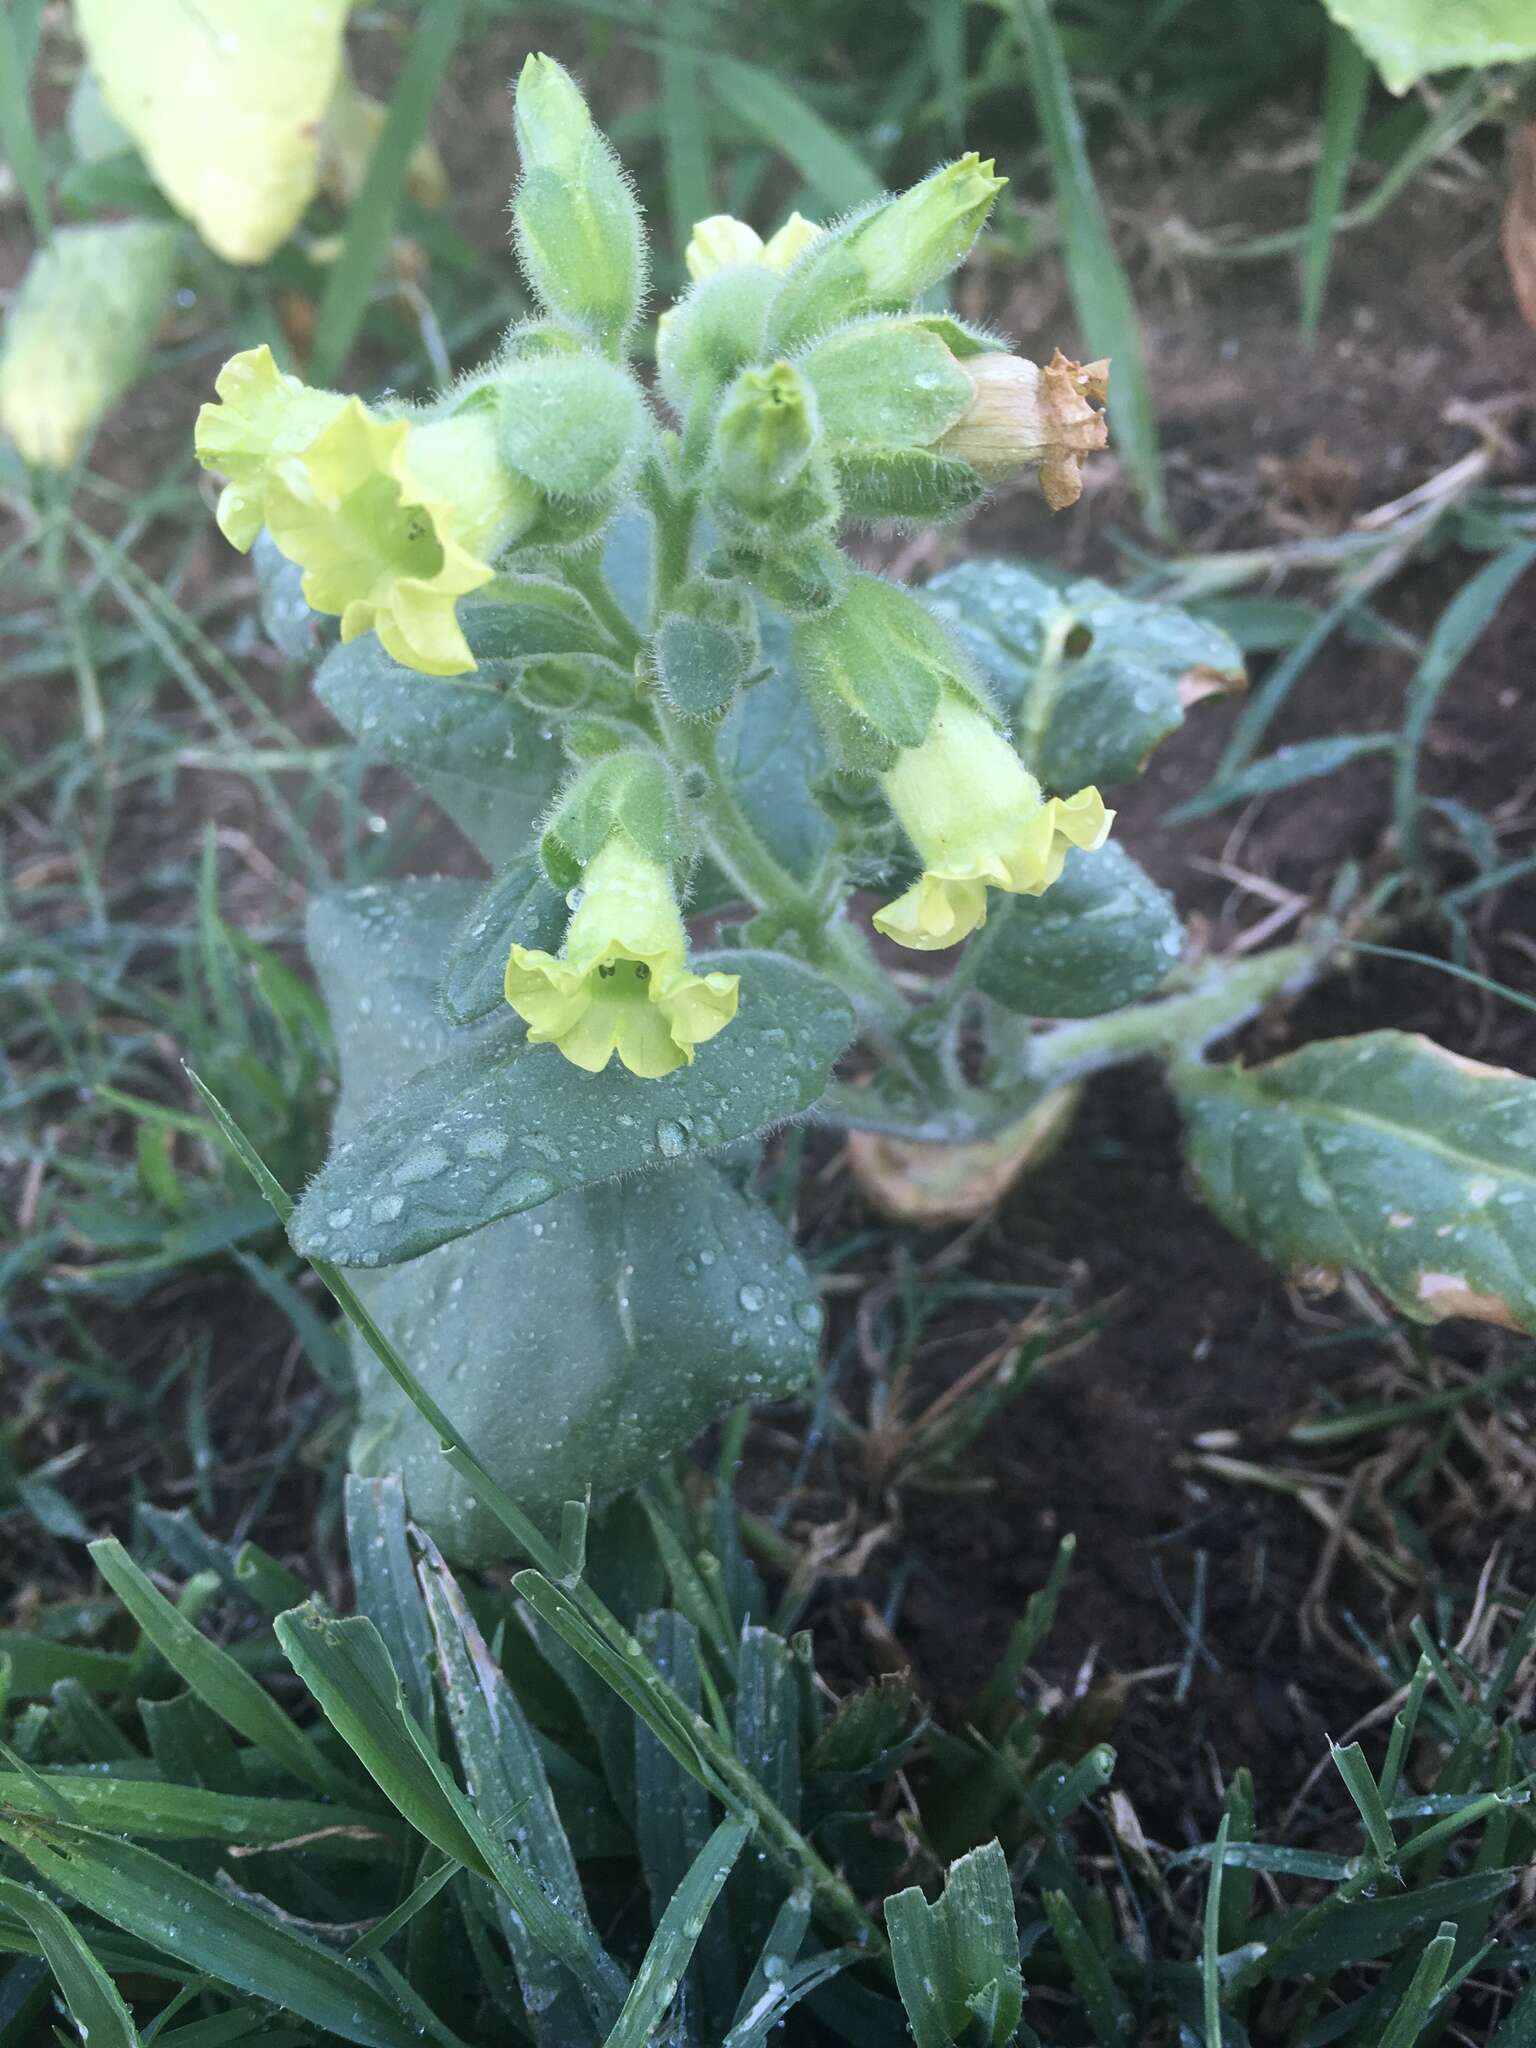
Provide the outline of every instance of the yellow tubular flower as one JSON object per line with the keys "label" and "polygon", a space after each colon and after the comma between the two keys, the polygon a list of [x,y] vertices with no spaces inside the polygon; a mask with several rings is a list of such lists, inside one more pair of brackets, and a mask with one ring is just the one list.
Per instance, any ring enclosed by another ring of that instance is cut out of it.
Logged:
{"label": "yellow tubular flower", "polygon": [[696,223],[684,255],[689,277],[696,282],[724,268],[750,264],[781,272],[786,270],[821,232],[821,228],[794,211],[766,243],[751,226],[727,214],[715,215]]}
{"label": "yellow tubular flower", "polygon": [[1040,895],[1059,878],[1070,846],[1095,849],[1106,841],[1113,819],[1095,787],[1086,788],[1067,798],[1046,799],[1012,747],[974,704],[946,695],[921,746],[904,750],[881,778],[889,802],[924,864],[919,881],[874,916],[875,927],[899,944],[918,950],[939,950],[955,944],[986,922],[988,886],[1019,894]]}
{"label": "yellow tubular flower", "polygon": [[588,865],[581,900],[571,917],[561,957],[513,945],[503,985],[507,1002],[528,1024],[531,1043],[553,1043],[567,1059],[590,1073],[603,1070],[616,1050],[624,1066],[643,1079],[659,1078],[692,1061],[695,1047],[719,1034],[737,1013],[739,977],[718,972],[696,975],[686,965],[686,933],[667,870],[618,832]]}
{"label": "yellow tubular flower", "polygon": [[218,501],[217,522],[226,539],[241,552],[248,552],[266,519],[267,485],[281,463],[299,455],[341,411],[346,401],[341,393],[310,389],[297,377],[281,371],[266,344],[234,355],[222,368],[215,384],[219,402],[203,404],[196,423],[195,448],[199,463],[228,479]]}
{"label": "yellow tubular flower", "polygon": [[378,419],[356,398],[347,398],[333,419],[295,456],[272,467],[265,489],[265,519],[279,549],[304,570],[303,595],[313,609],[340,616],[344,642],[373,629],[393,659],[422,673],[445,676],[467,672],[476,666],[456,617],[456,600],[488,582],[494,573],[489,559],[526,527],[538,508],[534,493],[504,472],[496,455],[494,423],[484,411],[436,422]]}

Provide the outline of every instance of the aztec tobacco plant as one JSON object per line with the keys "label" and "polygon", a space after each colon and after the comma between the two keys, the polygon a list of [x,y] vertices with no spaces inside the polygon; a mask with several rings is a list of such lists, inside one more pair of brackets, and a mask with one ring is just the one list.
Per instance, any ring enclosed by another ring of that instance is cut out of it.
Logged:
{"label": "aztec tobacco plant", "polygon": [[[805,1112],[907,1142],[1004,1144],[1050,1095],[1110,1062],[1161,1053],[1190,1122],[1193,1169],[1230,1226],[1299,1271],[1365,1273],[1410,1317],[1470,1314],[1536,1327],[1536,1087],[1388,1031],[1253,1070],[1207,1064],[1206,1048],[1323,969],[1342,940],[1327,921],[1298,945],[1230,960],[1193,957],[1170,900],[1114,841],[1100,785],[1130,778],[1200,697],[1242,686],[1238,650],[1212,626],[1081,581],[1060,589],[1015,564],[966,562],[915,592],[855,568],[838,543],[843,525],[956,518],[1000,477],[1033,467],[1053,507],[1077,497],[1083,458],[1104,442],[1107,364],[1025,363],[994,336],[920,303],[966,255],[1002,183],[973,156],[827,227],[794,217],[768,239],[726,216],[699,223],[686,254],[691,287],[659,320],[654,393],[631,369],[647,270],[634,192],[566,72],[534,56],[517,86],[516,242],[537,310],[490,361],[426,407],[310,389],[257,348],[227,364],[197,427],[198,455],[225,479],[218,522],[234,546],[257,551],[276,619],[295,595],[341,624],[315,687],[364,751],[415,776],[497,870],[489,886],[422,879],[317,901],[309,941],[340,1041],[343,1083],[331,1158],[295,1211],[296,1247],[359,1276],[360,1297],[497,1483],[536,1514],[588,1489],[617,1493],[734,1399],[787,1393],[814,1368],[821,1314],[810,1279],[751,1183],[762,1133]],[[404,1471],[415,1514],[455,1556],[490,1555],[505,1535],[459,1486],[429,1425],[365,1354],[357,1466]],[[873,926],[899,949],[948,956],[948,978],[893,974],[849,903],[862,888],[882,892]],[[690,957],[686,916],[714,916],[713,951]],[[858,1041],[857,1085],[834,1070]]]}

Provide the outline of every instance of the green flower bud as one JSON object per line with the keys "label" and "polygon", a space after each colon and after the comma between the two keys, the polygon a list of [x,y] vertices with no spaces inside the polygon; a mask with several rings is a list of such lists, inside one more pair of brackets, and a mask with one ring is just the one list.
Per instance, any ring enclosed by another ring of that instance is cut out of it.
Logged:
{"label": "green flower bud", "polygon": [[616,832],[622,832],[640,851],[675,875],[684,872],[694,849],[684,830],[671,774],[662,757],[641,747],[627,746],[593,755],[561,792],[544,825],[539,854],[552,886],[567,890],[579,884],[588,865]]}
{"label": "green flower bud", "polygon": [[585,352],[528,354],[509,362],[494,374],[498,439],[502,462],[545,500],[540,514],[521,537],[524,545],[559,547],[584,544],[608,522],[630,475],[645,432],[645,404],[638,387],[625,370]]}
{"label": "green flower bud", "polygon": [[693,1060],[694,1050],[726,1028],[737,1010],[739,977],[719,972],[697,975],[687,966],[687,936],[667,865],[651,857],[621,829],[607,837],[583,870],[580,899],[571,917],[560,956],[513,944],[504,977],[505,1000],[528,1023],[530,1044],[554,1044],[565,1058],[587,1071],[602,1071],[616,1051],[623,1065],[641,1079],[660,1078]]}
{"label": "green flower bud", "polygon": [[846,515],[871,522],[946,519],[967,511],[984,492],[983,479],[971,464],[935,450],[945,434],[961,422],[976,398],[968,370],[923,319],[875,317],[833,331],[796,360],[815,392]]}
{"label": "green flower bud", "polygon": [[585,102],[569,74],[552,58],[535,54],[527,58],[515,93],[515,126],[524,172],[513,201],[516,241],[532,293],[551,312],[589,331],[610,354],[618,354],[637,316],[645,288],[645,249],[639,209],[626,175],[606,138],[595,128]]}
{"label": "green flower bud", "polygon": [[966,256],[1006,179],[995,177],[992,166],[971,153],[935,172],[903,194],[880,202],[819,235],[789,271],[774,309],[770,338],[779,349],[802,343],[851,318],[872,312],[902,310],[952,271]]}
{"label": "green flower bud", "polygon": [[944,696],[981,705],[985,701],[966,658],[942,626],[915,596],[877,576],[861,573],[852,577],[841,602],[828,612],[802,621],[794,631],[795,663],[838,765],[857,772],[876,773],[893,766],[900,750],[919,747],[924,741]]}
{"label": "green flower bud", "polygon": [[220,257],[237,264],[264,263],[289,236],[318,187],[322,122],[341,70],[343,31],[351,0],[266,0],[254,11],[249,0],[158,0],[77,0],[73,15],[108,108],[130,133],[162,191]]}
{"label": "green flower bud", "polygon": [[659,319],[657,333],[658,380],[665,398],[680,418],[694,407],[706,405],[743,367],[764,355],[768,312],[781,283],[775,271],[757,263],[709,273]]}
{"label": "green flower bud", "polygon": [[1058,879],[1071,846],[1094,850],[1107,839],[1115,813],[1106,809],[1096,788],[1085,788],[1068,798],[1046,799],[1009,742],[975,701],[945,693],[922,744],[904,749],[880,776],[888,801],[924,865],[919,879],[900,897],[875,914],[875,927],[901,945],[920,950],[940,950],[956,943],[986,922],[988,886],[1026,895],[1040,895]]}
{"label": "green flower bud", "polygon": [[26,461],[53,469],[67,468],[90,431],[139,373],[172,290],[179,231],[141,221],[60,228],[48,246],[36,253],[9,311],[0,352],[0,422]]}

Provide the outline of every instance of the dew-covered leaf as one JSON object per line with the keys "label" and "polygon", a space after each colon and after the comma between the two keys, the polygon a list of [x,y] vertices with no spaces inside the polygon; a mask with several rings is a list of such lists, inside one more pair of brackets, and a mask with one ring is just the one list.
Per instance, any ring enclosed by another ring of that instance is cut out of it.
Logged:
{"label": "dew-covered leaf", "polygon": [[1536,56],[1536,14],[1528,0],[1323,0],[1328,12],[1362,47],[1391,91],[1401,94],[1430,72],[1522,62]]}
{"label": "dew-covered leaf", "polygon": [[355,1136],[337,1146],[297,1206],[290,1233],[297,1250],[345,1266],[385,1265],[416,1257],[482,1226],[597,1182],[671,1166],[796,1116],[814,1104],[853,1032],[852,1009],[835,985],[798,963],[777,955],[742,951],[698,958],[700,969],[724,968],[740,975],[740,1009],[728,1029],[699,1049],[693,1062],[660,1080],[639,1081],[615,1060],[595,1075],[576,1067],[551,1046],[534,1046],[494,1026],[483,1044],[424,1069],[382,1103]]}
{"label": "dew-covered leaf", "polygon": [[1187,1123],[1189,1156],[1206,1198],[1227,1226],[1285,1269],[1320,1278],[1355,1270],[1369,1280],[1407,1317],[1430,1323],[1458,1315],[1536,1332],[1536,1080],[1458,1057],[1417,1035],[1382,1031],[1318,1043],[1259,1067],[1185,1065],[1175,1076]]}
{"label": "dew-covered leaf", "polygon": [[1017,1924],[1007,1860],[995,1839],[953,1862],[942,1895],[931,1905],[916,1886],[890,1896],[885,1907],[893,1970],[917,2048],[955,2048],[972,2043],[1001,2048],[1013,2039],[1022,2017],[1023,1991]]}
{"label": "dew-covered leaf", "polygon": [[922,594],[949,625],[997,689],[1026,763],[1051,791],[1070,791],[1089,783],[1134,778],[1153,749],[1181,725],[1188,705],[1207,695],[1240,690],[1246,680],[1241,650],[1221,629],[1176,607],[1130,600],[1090,579],[1059,588],[1018,563],[981,559],[964,562],[932,579]]}
{"label": "dew-covered leaf", "polygon": [[773,672],[742,695],[721,725],[718,752],[744,810],[777,858],[796,875],[806,877],[833,842],[833,825],[811,795],[812,784],[827,770],[825,752],[809,703],[794,681],[788,628],[781,619],[766,617],[761,621],[764,658]]}
{"label": "dew-covered leaf", "polygon": [[441,1001],[448,1015],[456,1024],[469,1024],[497,1014],[504,1001],[503,985],[509,951],[514,941],[535,949],[558,952],[569,913],[562,897],[549,886],[538,859],[530,858],[513,862],[476,897],[473,905],[449,941],[442,967]]}
{"label": "dew-covered leaf", "polygon": [[495,867],[525,851],[536,822],[565,771],[565,755],[549,719],[518,700],[511,688],[536,662],[589,663],[605,674],[604,643],[584,605],[556,585],[530,581],[518,603],[466,606],[461,622],[478,666],[472,675],[448,679],[424,676],[393,661],[372,634],[332,649],[315,676],[315,693],[369,756],[410,772]]}
{"label": "dew-covered leaf", "polygon": [[[637,1181],[577,1192],[384,1272],[356,1276],[361,1299],[495,1479],[530,1514],[550,1514],[590,1485],[603,1498],[641,1481],[668,1454],[736,1401],[780,1398],[801,1386],[815,1365],[822,1318],[813,1283],[772,1211],[734,1189],[707,1161]],[[436,1435],[360,1343],[355,1348],[362,1412],[352,1458],[359,1471],[401,1471],[412,1511],[450,1556],[472,1562],[506,1554],[505,1529],[472,1496],[442,1457]]]}
{"label": "dew-covered leaf", "polygon": [[[601,1494],[629,1486],[736,1400],[781,1396],[800,1384],[815,1364],[822,1315],[813,1285],[776,1217],[703,1160],[640,1179],[572,1193],[529,1214],[512,1216],[391,1271],[355,1276],[366,1305],[502,1486],[532,1512],[554,1511],[590,1484]],[[335,1024],[343,1078],[335,1129],[341,1138],[358,1129],[380,1097],[465,1038],[494,1045],[504,1026],[449,1027],[436,1001],[440,947],[476,896],[473,884],[430,881],[338,893],[311,905],[310,952]],[[506,1534],[444,1462],[436,1436],[360,1342],[354,1346],[362,1402],[354,1459],[357,1470],[402,1472],[411,1511],[455,1559],[504,1555]],[[630,1102],[667,1085],[629,1078]],[[533,1050],[558,1068],[568,1066],[551,1047]]]}
{"label": "dew-covered leaf", "polygon": [[1059,880],[1042,896],[999,899],[983,940],[976,985],[995,1000],[1025,1016],[1084,1017],[1102,1014],[1155,993],[1181,956],[1184,935],[1172,900],[1113,839],[1095,851],[1071,850]]}

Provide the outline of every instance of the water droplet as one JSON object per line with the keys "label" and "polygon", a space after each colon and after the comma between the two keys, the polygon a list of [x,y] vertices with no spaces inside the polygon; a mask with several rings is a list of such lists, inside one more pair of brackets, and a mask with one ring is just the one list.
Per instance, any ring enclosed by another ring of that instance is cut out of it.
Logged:
{"label": "water droplet", "polygon": [[427,1142],[409,1153],[394,1169],[391,1178],[397,1186],[411,1185],[435,1178],[447,1169],[450,1163],[448,1154],[441,1146]]}
{"label": "water droplet", "polygon": [[471,1132],[465,1141],[464,1150],[468,1157],[498,1159],[505,1151],[510,1141],[510,1133],[504,1128],[493,1126]]}
{"label": "water droplet", "polygon": [[370,1219],[378,1224],[392,1221],[399,1217],[404,1207],[404,1197],[397,1194],[380,1196],[370,1204]]}
{"label": "water droplet", "polygon": [[655,1141],[658,1149],[665,1158],[674,1159],[682,1155],[687,1148],[688,1136],[681,1124],[673,1120],[665,1119],[657,1123],[655,1131]]}
{"label": "water droplet", "polygon": [[757,1313],[764,1307],[767,1297],[764,1289],[756,1283],[748,1282],[739,1287],[737,1299],[742,1309],[749,1313]]}
{"label": "water droplet", "polygon": [[811,1300],[802,1300],[796,1304],[793,1312],[795,1321],[802,1331],[812,1335],[819,1334],[824,1324],[824,1312],[819,1302]]}

